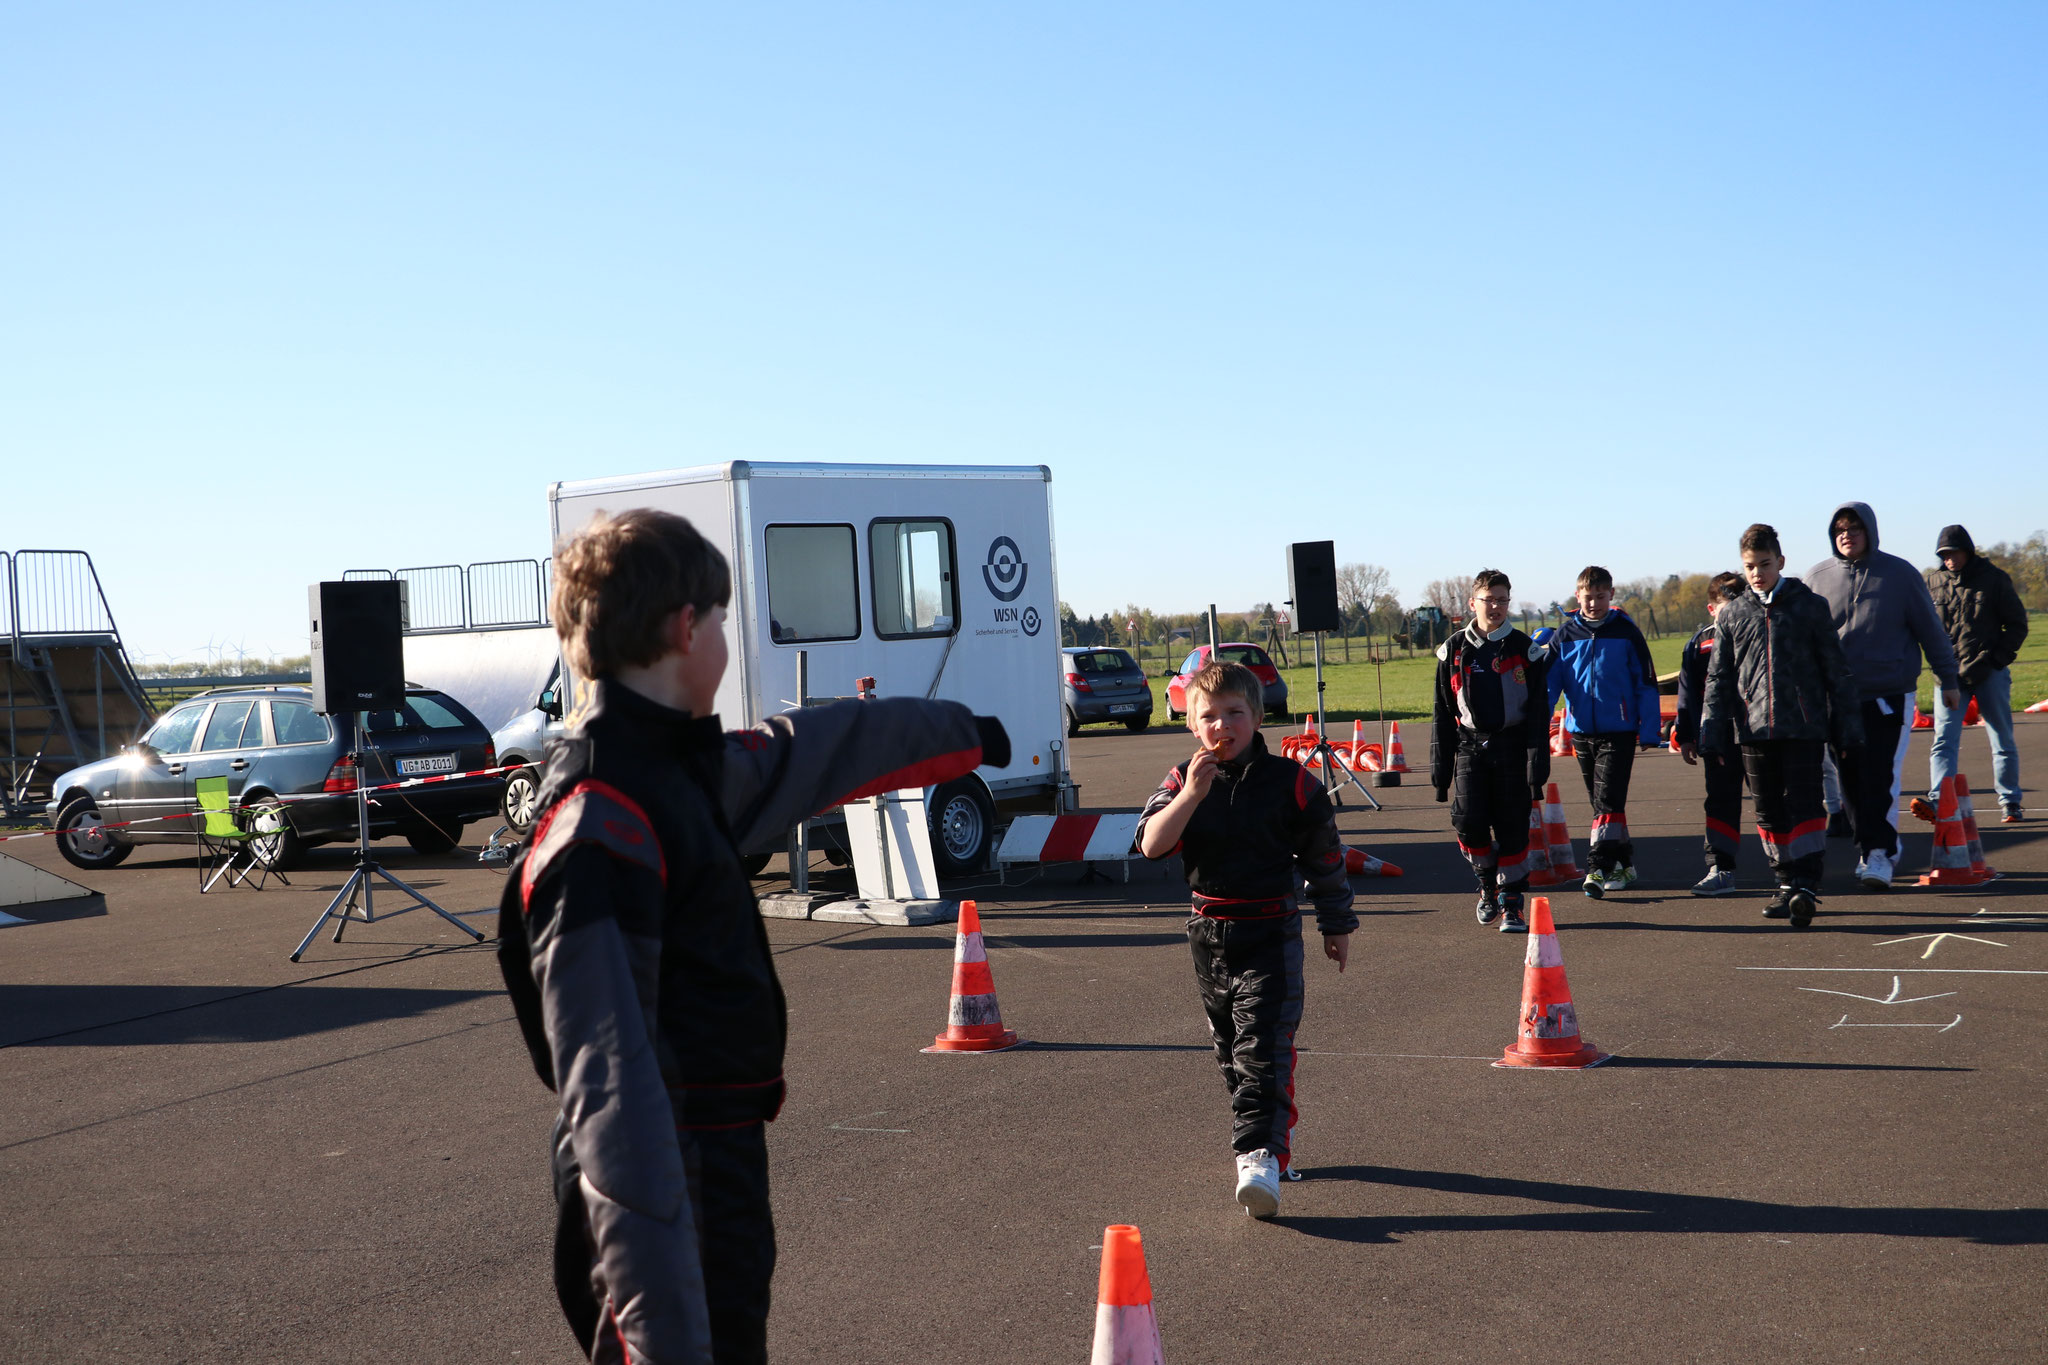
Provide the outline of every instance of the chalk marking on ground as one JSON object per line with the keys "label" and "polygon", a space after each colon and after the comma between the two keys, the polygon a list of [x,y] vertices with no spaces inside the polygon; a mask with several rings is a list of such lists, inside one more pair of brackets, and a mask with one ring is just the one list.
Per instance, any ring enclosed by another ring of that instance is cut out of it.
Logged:
{"label": "chalk marking on ground", "polygon": [[1879,947],[1925,940],[1931,940],[1922,956],[1923,960],[1931,958],[1938,947],[1945,941],[1950,939],[2003,948],[2011,946],[1994,940],[1978,938],[1944,931],[1939,933],[1912,935],[1880,942],[1873,945]]}
{"label": "chalk marking on ground", "polygon": [[1916,1003],[1959,993],[1954,991],[1942,992],[1933,995],[1900,999],[1902,985],[1899,976],[1894,974],[1891,993],[1884,998],[1866,996],[1850,992],[1830,990],[1823,988],[1797,987],[1798,990],[1816,993],[1833,994],[1884,1005]]}
{"label": "chalk marking on ground", "polygon": [[1950,1023],[1943,1025],[1928,1023],[1850,1023],[1848,1014],[1844,1014],[1836,1024],[1829,1026],[1830,1031],[1842,1028],[1916,1028],[1933,1029],[1940,1032],[1946,1032],[1960,1024],[1963,1017],[1959,1012]]}
{"label": "chalk marking on ground", "polygon": [[[837,1121],[827,1125],[828,1130],[873,1133],[895,1133],[908,1134],[911,1130],[904,1129],[854,1126],[851,1121]],[[855,1117],[861,1119],[880,1116],[891,1111],[883,1110]]]}

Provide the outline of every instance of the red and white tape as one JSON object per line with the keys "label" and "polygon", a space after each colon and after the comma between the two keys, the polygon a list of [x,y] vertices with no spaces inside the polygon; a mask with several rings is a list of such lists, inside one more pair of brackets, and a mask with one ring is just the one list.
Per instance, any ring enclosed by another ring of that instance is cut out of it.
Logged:
{"label": "red and white tape", "polygon": [[[524,765],[507,765],[478,770],[406,779],[359,789],[366,794],[396,790],[464,779],[509,773]],[[101,831],[178,820],[195,820],[203,817],[204,812],[185,812],[176,814],[118,822],[103,823],[92,828]],[[355,790],[344,792],[301,793],[271,798],[281,804],[354,797]],[[0,835],[0,842],[50,837],[60,832],[56,830],[41,830],[31,832]]]}

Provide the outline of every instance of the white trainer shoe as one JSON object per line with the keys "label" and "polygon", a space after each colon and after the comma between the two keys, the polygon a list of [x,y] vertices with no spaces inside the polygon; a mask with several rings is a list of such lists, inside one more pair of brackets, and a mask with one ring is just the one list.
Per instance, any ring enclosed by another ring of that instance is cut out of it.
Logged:
{"label": "white trainer shoe", "polygon": [[1888,891],[1891,887],[1894,871],[1891,858],[1882,850],[1873,850],[1865,859],[1858,880],[1865,889],[1873,891]]}
{"label": "white trainer shoe", "polygon": [[1717,866],[1709,868],[1705,876],[1691,887],[1691,895],[1703,897],[1718,897],[1728,895],[1736,889],[1736,879],[1733,871]]}
{"label": "white trainer shoe", "polygon": [[1266,1149],[1259,1149],[1252,1152],[1238,1155],[1236,1159],[1237,1177],[1235,1198],[1249,1216],[1263,1219],[1276,1216],[1279,1206],[1279,1166],[1276,1158]]}

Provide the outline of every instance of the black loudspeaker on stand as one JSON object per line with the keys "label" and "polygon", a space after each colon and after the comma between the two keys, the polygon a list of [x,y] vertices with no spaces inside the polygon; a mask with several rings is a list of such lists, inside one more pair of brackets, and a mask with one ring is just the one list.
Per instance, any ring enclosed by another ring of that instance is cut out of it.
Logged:
{"label": "black loudspeaker on stand", "polygon": [[403,673],[404,583],[390,580],[318,583],[309,588],[314,708],[353,728],[356,750],[347,756],[354,765],[359,838],[356,860],[350,876],[289,958],[296,963],[329,918],[336,918],[334,941],[339,942],[347,922],[374,923],[373,883],[380,880],[411,897],[413,903],[387,913],[383,919],[416,908],[429,909],[480,943],[486,936],[383,869],[371,856],[368,812],[369,756],[381,752],[370,740],[364,712],[401,708],[406,697]]}
{"label": "black loudspeaker on stand", "polygon": [[1323,669],[1323,639],[1325,632],[1343,629],[1337,597],[1333,541],[1291,543],[1288,553],[1289,602],[1293,610],[1293,628],[1299,634],[1313,634],[1317,694],[1315,708],[1318,737],[1311,762],[1322,764],[1325,775],[1334,778],[1328,785],[1333,802],[1342,806],[1341,788],[1347,784],[1356,790],[1375,811],[1381,809],[1380,803],[1358,780],[1347,765],[1339,763],[1328,742]]}

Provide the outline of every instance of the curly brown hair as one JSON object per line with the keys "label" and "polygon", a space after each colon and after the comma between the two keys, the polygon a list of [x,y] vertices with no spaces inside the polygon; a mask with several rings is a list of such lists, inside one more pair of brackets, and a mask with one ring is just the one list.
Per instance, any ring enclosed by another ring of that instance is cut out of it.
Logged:
{"label": "curly brown hair", "polygon": [[687,605],[700,615],[730,602],[731,574],[725,557],[682,516],[641,507],[610,516],[602,511],[554,554],[551,606],[555,628],[572,669],[583,678],[609,677],[623,668],[651,664],[667,651],[666,622]]}

